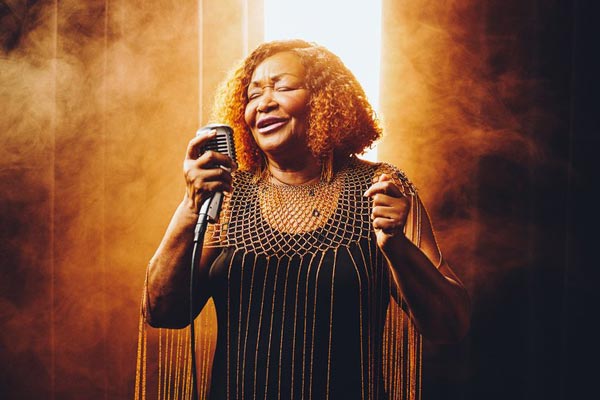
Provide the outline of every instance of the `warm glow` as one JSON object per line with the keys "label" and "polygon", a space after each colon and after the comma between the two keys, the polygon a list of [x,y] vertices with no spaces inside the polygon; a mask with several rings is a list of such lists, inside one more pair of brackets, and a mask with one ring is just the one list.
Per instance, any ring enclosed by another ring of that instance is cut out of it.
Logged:
{"label": "warm glow", "polygon": [[[361,83],[369,99],[375,110],[379,110],[379,87],[380,65],[381,31],[381,2],[369,0],[306,0],[302,1],[292,0],[265,0],[265,40],[300,38],[309,41],[313,41],[325,46],[340,57]],[[371,160],[377,160],[376,146],[362,157]]]}

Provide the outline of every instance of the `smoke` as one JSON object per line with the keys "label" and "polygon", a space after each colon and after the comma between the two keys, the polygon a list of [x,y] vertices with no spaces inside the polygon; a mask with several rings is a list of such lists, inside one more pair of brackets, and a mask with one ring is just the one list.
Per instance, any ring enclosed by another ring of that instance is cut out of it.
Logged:
{"label": "smoke", "polygon": [[[415,4],[389,4],[384,18],[387,28],[384,32],[384,55],[382,99],[386,147],[380,151],[382,158],[398,163],[416,183],[431,212],[443,247],[473,291],[485,286],[492,260],[489,254],[477,254],[483,242],[496,248],[519,248],[525,253],[532,231],[524,221],[531,206],[530,190],[536,190],[535,174],[546,168],[565,168],[553,151],[552,136],[566,127],[568,115],[560,107],[556,84],[541,67],[551,55],[538,53],[543,44],[532,39],[541,37],[542,24],[548,16],[532,16],[531,3],[462,1],[449,2],[426,1]],[[514,262],[501,263],[504,272],[515,266]],[[502,227],[490,231],[489,226]]]}
{"label": "smoke", "polygon": [[184,192],[180,165],[187,141],[193,136],[198,123],[198,12],[196,3],[175,4],[169,1],[141,2],[15,1],[1,3],[0,99],[2,103],[0,165],[2,259],[0,313],[3,328],[0,339],[4,365],[0,391],[9,398],[36,397],[94,398],[108,394],[112,398],[128,397],[132,393],[139,308],[145,268],[173,210]]}
{"label": "smoke", "polygon": [[[473,312],[471,333],[462,344],[462,353],[432,346],[427,349],[434,387],[428,398],[464,398],[465,387],[477,397],[510,398],[522,389],[550,395],[557,387],[540,383],[557,381],[557,370],[551,371],[547,368],[558,355],[541,349],[556,348],[560,337],[560,318],[551,312],[561,307],[566,235],[564,218],[568,155],[570,26],[563,21],[569,14],[569,5],[536,2],[455,0],[450,2],[384,2],[384,26],[382,96],[385,146],[379,146],[380,158],[399,165],[415,183],[430,212],[443,255],[465,284],[472,298]],[[487,388],[507,387],[492,394]],[[537,367],[539,383],[530,372]],[[496,382],[494,376],[502,376],[502,383]]]}

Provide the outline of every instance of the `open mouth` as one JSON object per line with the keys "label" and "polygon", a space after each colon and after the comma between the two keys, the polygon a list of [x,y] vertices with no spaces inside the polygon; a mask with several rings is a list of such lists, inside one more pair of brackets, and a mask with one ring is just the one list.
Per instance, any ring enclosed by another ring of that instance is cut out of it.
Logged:
{"label": "open mouth", "polygon": [[279,117],[266,117],[259,120],[256,125],[259,132],[262,133],[266,133],[277,129],[287,123],[287,119]]}

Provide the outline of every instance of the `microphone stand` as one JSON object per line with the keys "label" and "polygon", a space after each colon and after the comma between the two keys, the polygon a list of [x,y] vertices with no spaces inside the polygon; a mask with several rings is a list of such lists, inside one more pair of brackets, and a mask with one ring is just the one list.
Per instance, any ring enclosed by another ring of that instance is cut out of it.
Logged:
{"label": "microphone stand", "polygon": [[204,201],[198,215],[198,221],[195,227],[193,245],[192,258],[190,270],[190,286],[189,290],[190,306],[189,311],[190,333],[191,368],[192,400],[198,400],[197,376],[196,371],[195,327],[194,326],[194,272],[201,257],[203,247],[202,245],[207,226],[208,218],[208,211],[213,198],[210,197]]}

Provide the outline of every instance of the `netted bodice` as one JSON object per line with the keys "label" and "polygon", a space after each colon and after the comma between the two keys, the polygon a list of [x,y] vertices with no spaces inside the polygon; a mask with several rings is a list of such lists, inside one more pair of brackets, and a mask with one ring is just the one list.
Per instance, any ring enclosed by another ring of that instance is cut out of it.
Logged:
{"label": "netted bodice", "polygon": [[[387,399],[399,390],[407,393],[412,389],[400,385],[402,363],[399,359],[400,353],[409,355],[408,340],[395,345],[391,333],[398,332],[401,312],[397,306],[392,313],[387,309],[394,294],[392,279],[384,259],[376,244],[370,221],[371,200],[363,195],[378,173],[389,172],[409,196],[414,190],[403,174],[386,165],[374,165],[354,161],[336,175],[332,182],[297,187],[257,182],[247,172],[235,175],[234,191],[225,206],[220,223],[212,233],[212,244],[225,248],[211,269],[210,277],[219,328],[212,372],[210,399],[289,399]],[[385,325],[391,314],[395,320],[396,326],[386,334]]]}
{"label": "netted bodice", "polygon": [[226,198],[219,224],[210,226],[205,246],[229,247],[267,256],[281,256],[286,254],[299,255],[345,246],[371,236],[372,231],[370,218],[371,202],[364,194],[376,176],[386,172],[395,180],[406,195],[412,196],[416,194],[414,187],[401,171],[388,164],[369,164],[354,159],[336,175],[332,182],[320,182],[315,184],[296,186],[263,182],[257,182],[249,172],[241,172],[234,175],[234,194]]}

